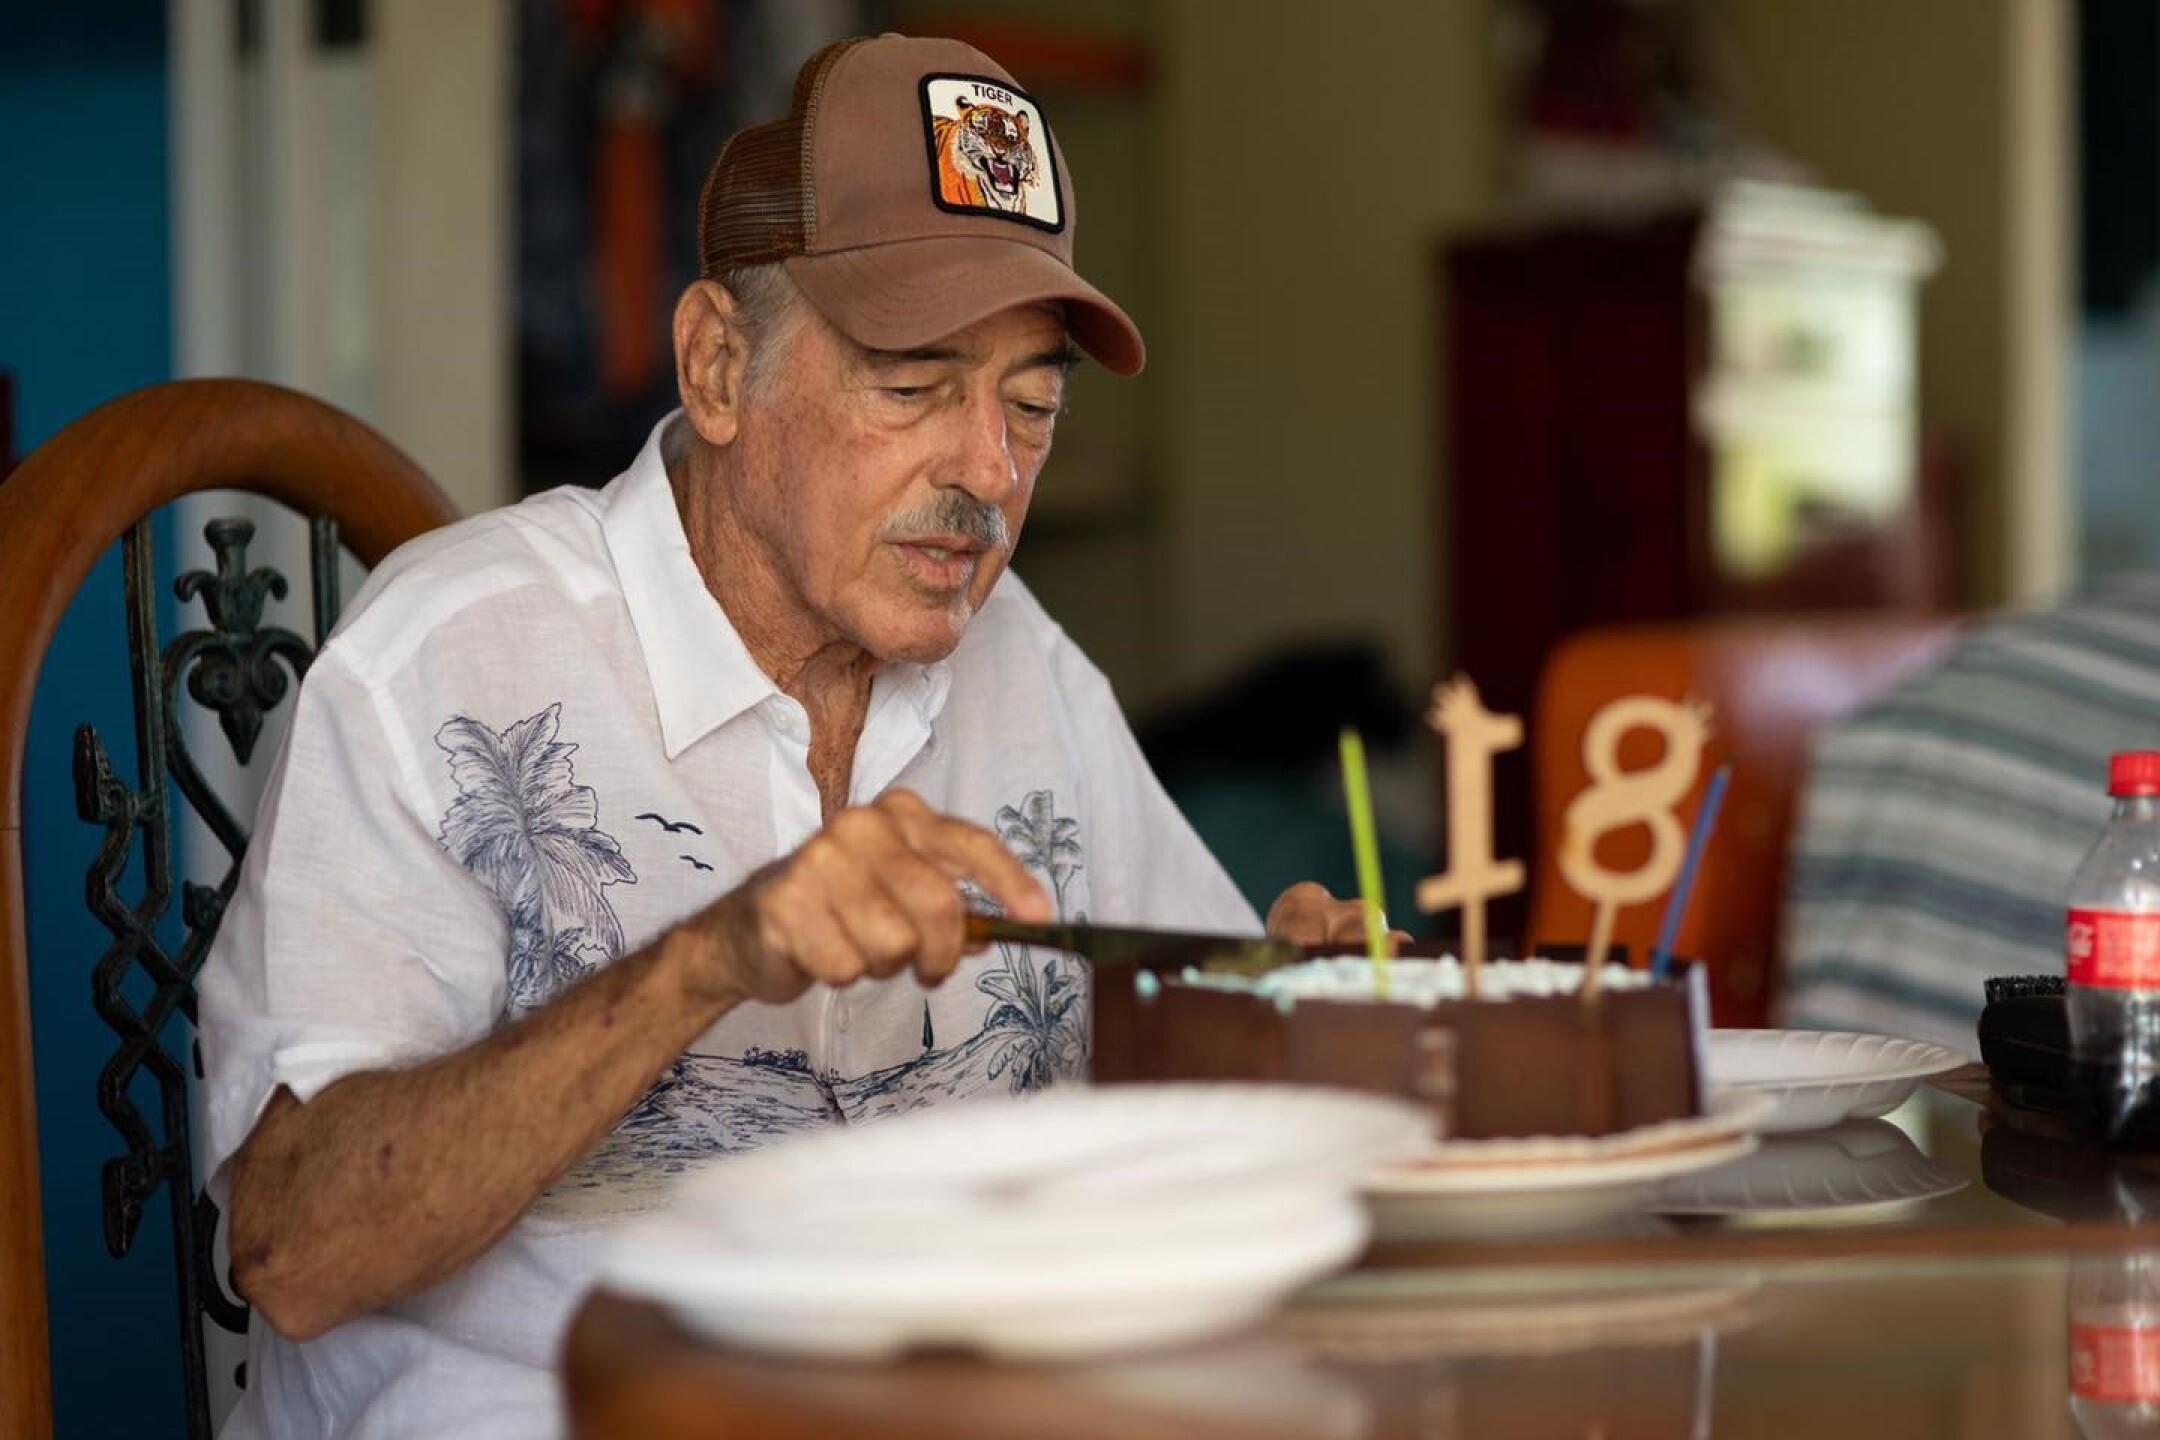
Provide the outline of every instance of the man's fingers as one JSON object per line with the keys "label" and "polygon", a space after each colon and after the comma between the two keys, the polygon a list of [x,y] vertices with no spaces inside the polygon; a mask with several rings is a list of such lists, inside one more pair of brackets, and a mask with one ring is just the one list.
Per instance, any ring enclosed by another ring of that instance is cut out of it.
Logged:
{"label": "man's fingers", "polygon": [[892,862],[893,843],[881,818],[862,812],[851,812],[838,818],[826,833],[806,845],[804,854],[833,921],[845,937],[859,972],[881,978],[900,972],[914,958],[923,940],[905,904],[894,894],[881,870]]}
{"label": "man's fingers", "polygon": [[[1360,898],[1338,899],[1317,882],[1301,882],[1286,889],[1269,910],[1266,927],[1269,936],[1307,945],[1354,945],[1362,951],[1366,934],[1364,906]],[[1411,938],[1405,931],[1389,930],[1387,947],[1391,953]]]}
{"label": "man's fingers", "polygon": [[1327,912],[1334,899],[1325,888],[1314,882],[1301,882],[1286,889],[1270,908],[1266,922],[1266,931],[1272,937],[1303,944],[1324,943],[1328,938]]}
{"label": "man's fingers", "polygon": [[1015,919],[1030,921],[1054,920],[1055,911],[1041,884],[989,830],[936,813],[910,792],[897,791],[880,798],[879,806],[896,820],[911,847],[942,868],[978,882]]}
{"label": "man's fingers", "polygon": [[890,977],[913,965],[922,979],[934,985],[952,972],[964,951],[966,907],[955,882],[970,877],[1018,919],[1050,919],[1054,912],[1042,886],[990,831],[935,813],[912,793],[892,792],[872,805],[844,810],[800,848],[756,894],[761,963],[772,968],[760,986],[770,993],[783,988],[779,968],[831,985],[845,985],[863,976]]}
{"label": "man's fingers", "polygon": [[954,882],[943,867],[913,848],[900,822],[887,813],[865,811],[849,832],[849,839],[867,865],[871,877],[908,921],[911,937],[909,952],[894,970],[912,961],[921,978],[933,984],[947,976],[957,963],[965,942],[965,906]]}
{"label": "man's fingers", "polygon": [[823,888],[805,874],[787,873],[775,880],[759,898],[761,948],[768,963],[789,967],[812,980],[831,985],[846,985],[860,976],[860,958],[827,901]]}
{"label": "man's fingers", "polygon": [[1364,908],[1362,902],[1353,900],[1336,902],[1327,916],[1327,939],[1330,943],[1355,940],[1362,941],[1365,934]]}

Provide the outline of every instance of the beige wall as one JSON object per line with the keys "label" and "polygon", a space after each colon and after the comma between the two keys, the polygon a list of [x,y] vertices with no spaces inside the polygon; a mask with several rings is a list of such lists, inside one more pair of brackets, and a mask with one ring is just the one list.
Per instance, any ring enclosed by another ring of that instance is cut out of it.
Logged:
{"label": "beige wall", "polygon": [[510,296],[514,278],[509,216],[514,160],[510,134],[512,24],[508,0],[380,0],[371,10],[377,77],[379,275],[376,422],[469,512],[514,499]]}
{"label": "beige wall", "polygon": [[2067,556],[2067,442],[2060,412],[2070,297],[2066,214],[2069,202],[2064,39],[2068,0],[1727,0],[1711,12],[1723,20],[1744,120],[1762,137],[1812,168],[1823,183],[1860,193],[1880,211],[1928,221],[1941,235],[1945,263],[1923,292],[1920,373],[1923,422],[1956,443],[1966,499],[1965,551],[1969,598],[1978,603],[2043,597],[2062,583]]}
{"label": "beige wall", "polygon": [[1430,259],[1437,234],[1483,213],[1491,190],[1488,49],[1485,0],[1338,0],[1329,4],[1179,0],[1158,7],[1164,160],[1158,197],[1164,289],[1148,382],[1162,389],[1171,664],[1183,685],[1207,682],[1290,637],[1366,633],[1383,640],[1400,680],[1420,687],[1431,679],[1435,533],[1435,346]]}

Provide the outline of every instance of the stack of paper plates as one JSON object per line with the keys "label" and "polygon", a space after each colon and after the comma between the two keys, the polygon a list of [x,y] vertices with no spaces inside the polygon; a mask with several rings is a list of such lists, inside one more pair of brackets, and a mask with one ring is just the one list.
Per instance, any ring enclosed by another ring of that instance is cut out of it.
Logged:
{"label": "stack of paper plates", "polygon": [[671,1207],[627,1226],[604,1263],[603,1284],[661,1299],[688,1325],[716,1339],[763,1348],[830,1355],[880,1356],[915,1347],[962,1347],[1010,1357],[1094,1354],[1197,1337],[1252,1320],[1301,1284],[1347,1263],[1365,1242],[1366,1222],[1355,1184],[1376,1163],[1418,1150],[1430,1134],[1429,1113],[1379,1097],[1279,1086],[1182,1085],[1058,1090],[1031,1097],[952,1103],[861,1128],[826,1131],[716,1163],[686,1181]]}

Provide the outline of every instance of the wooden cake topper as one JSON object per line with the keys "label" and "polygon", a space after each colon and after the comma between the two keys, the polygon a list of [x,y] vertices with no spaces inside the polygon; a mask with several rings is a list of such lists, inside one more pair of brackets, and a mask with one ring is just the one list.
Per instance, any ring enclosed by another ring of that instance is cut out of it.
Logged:
{"label": "wooden cake topper", "polygon": [[[1708,708],[1694,702],[1675,702],[1651,696],[1630,696],[1611,702],[1594,715],[1583,736],[1583,759],[1592,783],[1572,800],[1566,810],[1558,866],[1568,884],[1596,906],[1583,979],[1584,999],[1595,1001],[1618,907],[1652,899],[1670,888],[1682,865],[1687,837],[1673,810],[1692,790],[1710,732]],[[1643,864],[1626,873],[1609,869],[1596,858],[1597,841],[1607,833],[1638,824],[1648,828],[1652,850]],[[1663,740],[1663,753],[1655,764],[1636,770],[1622,770],[1618,757],[1621,737],[1635,729],[1653,730]]]}
{"label": "wooden cake topper", "polygon": [[1486,901],[1522,890],[1525,870],[1519,860],[1497,861],[1492,854],[1493,835],[1491,781],[1493,756],[1522,745],[1523,727],[1519,718],[1486,711],[1473,682],[1461,675],[1435,688],[1427,722],[1446,740],[1447,870],[1420,882],[1415,897],[1419,908],[1432,913],[1458,905],[1463,907],[1463,955],[1468,993],[1476,997],[1486,941]]}

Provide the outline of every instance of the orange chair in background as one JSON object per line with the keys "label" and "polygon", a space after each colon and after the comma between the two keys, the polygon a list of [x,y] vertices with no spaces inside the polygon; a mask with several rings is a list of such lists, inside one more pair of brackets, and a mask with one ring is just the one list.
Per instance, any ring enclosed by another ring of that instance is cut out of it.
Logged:
{"label": "orange chair in background", "polygon": [[[1531,890],[1530,938],[1541,943],[1577,942],[1590,933],[1591,908],[1559,875],[1557,857],[1566,806],[1589,782],[1581,748],[1586,726],[1599,707],[1625,694],[1701,699],[1713,710],[1712,733],[1694,789],[1677,809],[1680,823],[1691,826],[1713,769],[1727,762],[1734,768],[1728,793],[1675,948],[1707,962],[1714,1024],[1726,1026],[1766,1025],[1776,985],[1785,861],[1799,787],[1816,730],[1879,696],[1944,651],[1962,627],[1952,616],[1869,616],[1738,620],[1598,629],[1574,635],[1555,650],[1543,669],[1530,729],[1536,855]],[[1663,897],[1619,912],[1613,938],[1639,958],[1648,954],[1664,912]],[[1596,854],[1616,869],[1631,869],[1649,854],[1649,833],[1640,824],[1603,838]],[[1626,769],[1655,764],[1659,741],[1643,732],[1627,737],[1620,756]]]}

